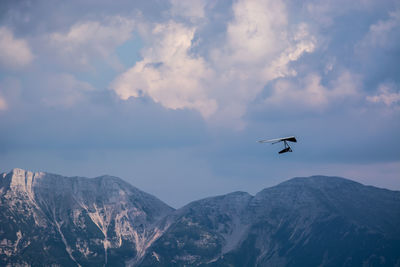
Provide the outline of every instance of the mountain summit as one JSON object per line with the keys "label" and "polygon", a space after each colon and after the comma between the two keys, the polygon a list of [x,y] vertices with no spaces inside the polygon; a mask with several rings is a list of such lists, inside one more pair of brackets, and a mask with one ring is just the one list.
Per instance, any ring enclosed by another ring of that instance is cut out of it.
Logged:
{"label": "mountain summit", "polygon": [[10,173],[1,175],[0,194],[1,200],[0,216],[2,220],[0,224],[0,234],[2,241],[0,248],[0,262],[39,265],[49,265],[53,263],[58,263],[65,266],[78,265],[86,266],[91,265],[124,265],[127,260],[133,263],[143,256],[148,246],[160,236],[167,225],[161,225],[159,221],[174,210],[153,196],[140,190],[118,178],[109,176],[103,176],[91,179],[80,177],[67,177],[45,173],[34,173],[15,168]]}
{"label": "mountain summit", "polygon": [[400,192],[366,186],[343,178],[318,176],[306,178],[294,178],[273,187],[264,189],[254,196],[244,192],[236,192],[192,202],[176,211],[156,198],[115,177],[105,176],[95,178],[67,177],[46,173],[35,173],[15,168],[9,173],[0,174],[0,265],[10,265],[117,266],[363,266],[400,266]]}

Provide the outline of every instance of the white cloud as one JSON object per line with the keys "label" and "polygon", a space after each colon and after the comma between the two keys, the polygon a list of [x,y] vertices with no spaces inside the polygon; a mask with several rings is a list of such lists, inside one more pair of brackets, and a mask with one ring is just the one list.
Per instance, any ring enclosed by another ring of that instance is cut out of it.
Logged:
{"label": "white cloud", "polygon": [[118,16],[106,18],[104,21],[88,21],[76,23],[66,32],[58,32],[50,34],[48,38],[53,49],[57,51],[58,56],[66,63],[79,66],[86,68],[90,68],[91,64],[95,61],[99,59],[105,60],[115,68],[120,68],[119,62],[115,56],[115,48],[123,43],[132,37],[132,33],[134,26],[133,20]]}
{"label": "white cloud", "polygon": [[319,108],[325,106],[328,100],[326,93],[328,89],[321,84],[321,77],[316,74],[309,74],[302,82],[300,88],[293,83],[285,79],[277,81],[274,87],[273,93],[270,97],[266,99],[266,104],[275,106],[278,105],[287,104],[298,106],[304,106],[313,107]]}
{"label": "white cloud", "polygon": [[22,39],[15,38],[11,30],[6,27],[0,27],[0,65],[7,69],[19,69],[31,63],[34,57],[26,40]]}
{"label": "white cloud", "polygon": [[331,98],[336,99],[346,99],[352,97],[356,97],[360,96],[362,83],[361,82],[361,76],[357,74],[353,73],[349,71],[343,71],[337,78],[331,82],[331,86],[332,90],[329,93]]}
{"label": "white cloud", "polygon": [[365,37],[358,46],[361,47],[394,47],[392,46],[398,47],[398,42],[400,34],[400,9],[393,12],[389,12],[389,18],[386,20],[381,20],[374,24],[370,26],[369,31]]}
{"label": "white cloud", "polygon": [[272,80],[278,78],[290,76],[296,76],[297,74],[295,70],[289,68],[289,63],[297,60],[305,53],[309,53],[313,52],[316,46],[316,41],[315,37],[311,36],[308,31],[306,24],[300,24],[297,31],[295,35],[293,44],[288,47],[281,53],[279,57],[275,60],[268,66],[264,70],[267,80]]}
{"label": "white cloud", "polygon": [[378,94],[373,96],[367,96],[366,98],[369,102],[376,103],[383,103],[387,106],[391,106],[400,102],[400,92],[396,89],[396,85],[391,83],[384,83],[386,84],[381,84],[378,89]]}
{"label": "white cloud", "polygon": [[132,96],[137,98],[143,94],[148,95],[156,102],[161,103],[164,107],[172,109],[192,108],[197,110],[206,118],[216,111],[217,107],[216,101],[207,96],[207,81],[211,79],[212,71],[208,69],[205,61],[201,58],[190,54],[190,50],[194,33],[194,28],[186,27],[184,25],[171,21],[166,24],[159,24],[155,26],[152,32],[154,45],[144,50],[142,54],[143,60],[139,62],[133,67],[116,79],[111,86],[122,99],[127,99]]}
{"label": "white cloud", "polygon": [[43,85],[44,95],[42,98],[42,102],[46,105],[55,107],[59,106],[64,107],[71,107],[77,104],[82,101],[85,97],[85,93],[95,90],[91,85],[85,82],[75,79],[75,77],[69,74],[58,74],[49,77],[46,81],[46,85]]}
{"label": "white cloud", "polygon": [[269,59],[281,51],[281,46],[286,46],[287,38],[287,31],[286,27],[288,23],[287,18],[287,13],[284,5],[282,1],[254,1],[242,0],[237,2],[233,5],[234,19],[228,24],[227,33],[227,38],[226,51],[230,56],[225,55],[225,60],[229,60],[233,63],[265,64],[264,60]]}
{"label": "white cloud", "polygon": [[219,45],[215,46],[201,56],[194,53],[199,45],[207,39],[201,38],[200,44],[194,42],[195,33],[203,24],[192,23],[188,26],[172,20],[152,27],[143,36],[147,43],[141,53],[143,60],[138,62],[130,69],[116,78],[110,87],[123,99],[146,95],[167,108],[174,109],[181,109],[186,108],[198,110],[206,120],[221,124],[230,124],[237,128],[243,127],[242,117],[246,111],[248,105],[263,89],[267,83],[277,78],[296,75],[296,71],[290,67],[291,62],[298,60],[303,54],[313,52],[316,47],[316,40],[304,22],[293,26],[288,25],[288,16],[285,6],[282,1],[240,0],[233,5],[233,19],[228,22],[226,32]]}
{"label": "white cloud", "polygon": [[304,79],[300,79],[300,83],[295,83],[292,81],[285,79],[278,80],[275,84],[272,95],[265,100],[266,105],[277,106],[285,105],[296,108],[308,108],[322,110],[328,107],[333,102],[347,100],[350,98],[358,97],[360,94],[360,77],[347,71],[340,74],[336,79],[326,86],[321,83],[322,77],[315,73],[307,75]]}
{"label": "white cloud", "polygon": [[243,0],[235,3],[233,7],[234,19],[228,24],[226,41],[222,48],[212,51],[213,66],[220,75],[215,83],[219,86],[214,90],[219,93],[218,104],[222,103],[222,107],[215,116],[218,121],[233,121],[234,125],[243,126],[241,118],[246,111],[247,107],[263,89],[266,84],[279,77],[295,76],[297,72],[290,67],[290,63],[296,61],[304,54],[313,52],[316,46],[316,40],[304,22],[297,25],[289,25],[286,7],[282,1],[253,1]]}
{"label": "white cloud", "polygon": [[379,61],[383,61],[388,55],[394,53],[395,54],[399,47],[400,37],[400,9],[396,10],[388,13],[386,19],[382,19],[375,23],[369,26],[369,30],[365,35],[354,47],[355,53],[363,62],[362,64],[373,67],[373,66],[383,64]]}

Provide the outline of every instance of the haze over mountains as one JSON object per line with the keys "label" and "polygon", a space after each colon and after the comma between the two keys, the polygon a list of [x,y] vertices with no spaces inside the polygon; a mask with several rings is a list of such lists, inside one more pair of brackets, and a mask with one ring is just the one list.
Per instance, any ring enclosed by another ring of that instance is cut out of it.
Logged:
{"label": "haze over mountains", "polygon": [[103,176],[95,178],[69,177],[46,173],[34,173],[19,169],[0,175],[0,266],[17,265],[110,266],[400,266],[400,192],[366,186],[343,178],[318,176],[306,178],[295,178],[273,187],[264,189],[254,196],[244,192],[237,192],[196,201],[176,210],[155,197],[140,190],[117,177]]}

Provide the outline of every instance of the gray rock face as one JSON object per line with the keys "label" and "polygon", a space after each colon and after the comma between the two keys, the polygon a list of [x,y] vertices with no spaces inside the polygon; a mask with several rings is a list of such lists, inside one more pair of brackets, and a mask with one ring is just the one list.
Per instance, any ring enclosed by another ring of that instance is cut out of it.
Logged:
{"label": "gray rock face", "polygon": [[236,192],[193,202],[178,210],[174,210],[156,198],[141,191],[116,177],[105,176],[91,179],[79,177],[65,177],[44,173],[33,173],[15,168],[11,173],[0,174],[0,266],[8,265],[117,266],[400,266],[400,192],[374,188],[341,178],[317,176],[306,178],[295,178],[277,186],[265,189],[253,196],[243,192]]}
{"label": "gray rock face", "polygon": [[162,234],[167,225],[160,223],[161,219],[174,210],[150,194],[145,193],[116,177],[104,176],[91,179],[79,177],[72,177],[68,178],[53,174],[28,172],[20,169],[14,169],[11,173],[1,175],[0,204],[0,265],[12,263],[39,265],[49,265],[54,263],[65,265],[97,266],[102,265],[122,266],[128,263],[133,264],[142,258],[148,246]]}
{"label": "gray rock face", "polygon": [[367,186],[341,178],[316,176],[308,178],[295,178],[277,186],[265,189],[253,197],[245,193],[235,193],[194,202],[175,212],[174,221],[162,236],[149,248],[141,266],[400,266],[400,192],[396,192]]}

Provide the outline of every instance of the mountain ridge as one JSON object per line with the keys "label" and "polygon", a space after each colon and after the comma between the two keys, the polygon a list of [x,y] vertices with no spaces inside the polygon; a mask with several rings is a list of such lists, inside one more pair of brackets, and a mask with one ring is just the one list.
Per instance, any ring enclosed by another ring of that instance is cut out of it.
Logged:
{"label": "mountain ridge", "polygon": [[[3,175],[1,194],[2,207],[0,211],[3,218],[8,218],[15,224],[22,225],[25,231],[35,238],[29,239],[23,248],[33,249],[30,243],[37,242],[36,247],[49,247],[55,248],[54,254],[61,254],[62,263],[67,265],[78,264],[80,256],[83,265],[108,261],[108,255],[118,258],[118,252],[112,256],[114,247],[122,248],[125,242],[132,248],[133,258],[140,258],[151,241],[159,235],[165,225],[159,225],[159,220],[175,209],[166,204],[155,197],[140,190],[119,178],[107,176],[103,176],[95,178],[73,177],[66,177],[42,172],[34,173],[25,171],[21,169],[14,169],[9,174]],[[5,254],[13,255],[21,241],[18,241],[14,247],[6,246],[2,248]],[[2,235],[12,231],[13,224],[1,228]],[[47,232],[50,240],[36,241]],[[45,253],[41,260],[46,262],[46,256],[53,260],[49,253]],[[23,231],[15,231],[14,240],[18,240],[18,233]],[[65,246],[65,251],[61,247]],[[85,239],[90,237],[89,241]]]}
{"label": "mountain ridge", "polygon": [[157,198],[144,192],[118,177],[106,175],[93,178],[69,177],[41,172],[34,173],[20,169],[14,169],[10,172],[0,174],[0,230],[0,264],[54,264],[84,266],[98,265],[125,266],[282,266],[316,265],[338,266],[370,264],[380,266],[400,266],[400,258],[393,252],[400,248],[400,192],[368,186],[343,178],[323,176],[297,177],[260,191],[253,196],[246,192],[238,191],[223,195],[193,201],[175,210]]}

